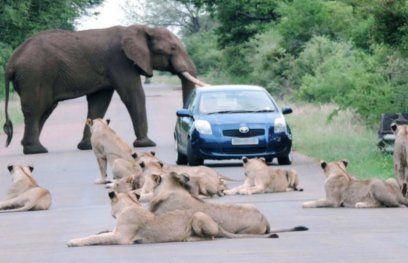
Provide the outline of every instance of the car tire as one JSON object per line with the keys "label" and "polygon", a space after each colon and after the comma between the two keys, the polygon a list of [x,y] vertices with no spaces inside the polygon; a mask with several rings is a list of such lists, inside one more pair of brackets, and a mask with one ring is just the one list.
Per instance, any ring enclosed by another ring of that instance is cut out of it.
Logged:
{"label": "car tire", "polygon": [[187,147],[187,161],[189,166],[196,166],[203,165],[204,161],[203,159],[197,157],[193,152],[191,143],[189,140]]}
{"label": "car tire", "polygon": [[188,162],[187,157],[187,156],[183,154],[178,151],[177,150],[177,155],[176,164],[179,165],[187,165]]}
{"label": "car tire", "polygon": [[278,159],[278,164],[281,165],[288,165],[292,164],[292,152],[290,152],[287,156],[281,157],[276,158]]}
{"label": "car tire", "polygon": [[267,158],[265,158],[265,162],[268,163],[272,163],[273,162],[273,158],[271,157]]}

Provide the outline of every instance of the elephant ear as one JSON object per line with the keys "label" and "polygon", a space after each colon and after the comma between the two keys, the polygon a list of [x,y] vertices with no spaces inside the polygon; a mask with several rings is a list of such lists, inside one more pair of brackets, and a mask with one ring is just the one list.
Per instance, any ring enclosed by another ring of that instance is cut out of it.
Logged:
{"label": "elephant ear", "polygon": [[128,58],[132,60],[143,72],[142,74],[148,77],[152,77],[153,73],[153,69],[148,42],[149,37],[148,32],[149,28],[142,26],[129,26],[125,31],[122,37],[121,43],[122,49]]}

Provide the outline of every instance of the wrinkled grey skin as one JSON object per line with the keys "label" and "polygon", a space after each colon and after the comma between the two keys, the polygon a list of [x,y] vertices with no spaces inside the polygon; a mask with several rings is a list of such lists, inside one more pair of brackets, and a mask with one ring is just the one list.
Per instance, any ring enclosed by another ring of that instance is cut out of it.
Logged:
{"label": "wrinkled grey skin", "polygon": [[[128,27],[119,26],[103,29],[88,30],[75,32],[59,30],[41,32],[26,41],[17,49],[8,62],[5,73],[6,95],[6,122],[3,128],[8,136],[7,141],[7,146],[12,138],[13,128],[7,112],[9,87],[9,82],[12,81],[16,91],[20,96],[25,126],[24,136],[21,142],[25,154],[43,153],[48,151],[39,141],[40,134],[45,122],[60,101],[85,96],[88,102],[88,110],[87,119],[103,118],[115,90],[123,101],[131,117],[136,137],[134,147],[148,147],[156,144],[147,137],[147,121],[145,101],[145,96],[141,82],[141,75],[151,77],[154,70],[168,71],[179,76],[182,82],[183,98],[184,105],[190,93],[196,86],[180,74],[186,71],[195,77],[196,73],[195,66],[187,54],[178,38],[168,30],[164,28],[151,28],[140,25],[133,25]],[[78,149],[91,149],[89,128],[85,126],[82,140],[78,145]]]}

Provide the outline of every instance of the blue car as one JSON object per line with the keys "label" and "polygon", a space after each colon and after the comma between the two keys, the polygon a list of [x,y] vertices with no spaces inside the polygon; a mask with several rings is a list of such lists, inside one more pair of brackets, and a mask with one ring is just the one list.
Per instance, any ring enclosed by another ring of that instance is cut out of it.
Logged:
{"label": "blue car", "polygon": [[263,87],[244,85],[222,85],[198,88],[191,93],[185,108],[177,111],[177,120],[174,134],[177,153],[177,164],[201,165],[205,159],[219,160],[228,159],[238,159],[244,156],[251,157],[264,157],[268,163],[274,158],[278,158],[278,163],[283,165],[291,164],[292,160],[291,150],[292,146],[292,135],[283,115],[291,113],[291,108],[280,109],[270,94]]}

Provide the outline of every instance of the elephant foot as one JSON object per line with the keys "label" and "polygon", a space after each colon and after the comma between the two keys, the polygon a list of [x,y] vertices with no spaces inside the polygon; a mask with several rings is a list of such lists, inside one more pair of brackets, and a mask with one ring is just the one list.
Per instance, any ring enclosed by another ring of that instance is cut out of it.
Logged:
{"label": "elephant foot", "polygon": [[83,150],[91,150],[92,148],[92,146],[90,140],[83,139],[77,146],[78,149]]}
{"label": "elephant foot", "polygon": [[134,147],[151,147],[156,146],[156,143],[151,140],[148,138],[144,139],[136,139],[133,144]]}
{"label": "elephant foot", "polygon": [[48,153],[48,151],[45,147],[40,144],[36,144],[38,145],[23,145],[23,153],[26,154],[33,154]]}

